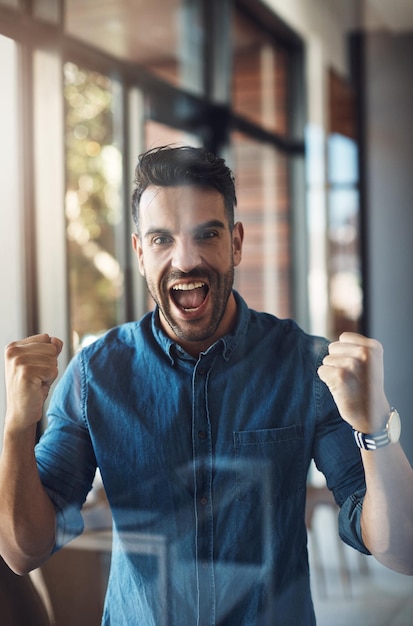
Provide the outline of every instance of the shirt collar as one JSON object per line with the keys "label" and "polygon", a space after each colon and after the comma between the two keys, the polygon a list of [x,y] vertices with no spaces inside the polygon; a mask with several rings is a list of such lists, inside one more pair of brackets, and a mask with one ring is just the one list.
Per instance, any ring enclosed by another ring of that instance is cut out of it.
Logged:
{"label": "shirt collar", "polygon": [[[240,295],[234,290],[234,295],[237,307],[237,319],[235,328],[233,333],[226,335],[221,338],[205,352],[208,353],[221,351],[223,359],[228,361],[244,335],[250,318],[250,313],[246,303]],[[159,309],[157,305],[153,311],[151,323],[153,335],[162,349],[168,356],[174,365],[177,359],[192,359],[178,344],[166,335],[161,326],[159,319]]]}

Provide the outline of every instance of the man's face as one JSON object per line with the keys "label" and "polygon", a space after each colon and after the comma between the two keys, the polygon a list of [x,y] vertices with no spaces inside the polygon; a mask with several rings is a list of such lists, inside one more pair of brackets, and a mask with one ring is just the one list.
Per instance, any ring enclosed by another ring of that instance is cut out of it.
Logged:
{"label": "man's face", "polygon": [[140,236],[133,234],[133,245],[138,258],[140,271],[145,278],[151,295],[159,307],[162,326],[167,334],[187,348],[189,343],[194,353],[205,349],[231,328],[235,319],[235,304],[232,292],[234,267],[240,263],[243,234],[242,224],[236,223],[231,234],[225,211],[224,198],[216,190],[188,186],[162,187],[150,186],[143,192],[140,203]]}

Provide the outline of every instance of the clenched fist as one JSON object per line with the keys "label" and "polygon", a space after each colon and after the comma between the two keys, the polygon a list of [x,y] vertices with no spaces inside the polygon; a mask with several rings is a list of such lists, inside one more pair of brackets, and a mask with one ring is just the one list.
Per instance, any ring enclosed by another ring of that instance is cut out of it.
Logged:
{"label": "clenched fist", "polygon": [[60,339],[45,334],[41,334],[10,343],[5,350],[5,369],[7,400],[6,425],[10,428],[20,430],[25,429],[41,419],[43,406],[50,389],[58,374],[58,368],[57,359],[62,349],[63,343]]}
{"label": "clenched fist", "polygon": [[383,428],[385,423],[385,417],[390,408],[384,392],[383,369],[383,350],[379,342],[356,333],[346,332],[340,335],[339,340],[329,345],[329,353],[324,359],[318,371],[319,376],[328,386],[342,417],[355,429],[365,433],[375,432]]}

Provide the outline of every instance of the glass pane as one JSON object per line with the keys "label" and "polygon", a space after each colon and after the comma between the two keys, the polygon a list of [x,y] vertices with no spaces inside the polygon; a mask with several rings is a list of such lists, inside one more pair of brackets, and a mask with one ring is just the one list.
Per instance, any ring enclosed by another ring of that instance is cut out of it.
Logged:
{"label": "glass pane", "polygon": [[287,83],[287,54],[283,49],[275,45],[273,40],[238,11],[234,13],[233,30],[233,37],[234,45],[232,98],[234,110],[241,115],[271,131],[284,135],[288,133],[287,100],[288,96]]}
{"label": "glass pane", "polygon": [[333,336],[337,336],[344,331],[360,331],[362,326],[363,304],[362,268],[359,178],[359,154],[356,119],[356,101],[353,86],[331,70],[328,75],[330,132],[327,142],[327,171],[329,187],[328,196],[328,235],[329,253],[328,260],[330,316]]}
{"label": "glass pane", "polygon": [[62,0],[34,0],[32,7],[33,15],[36,18],[49,22],[59,24],[60,22],[60,13]]}
{"label": "glass pane", "polygon": [[353,185],[358,183],[358,149],[356,141],[348,137],[336,133],[329,136],[328,141],[328,170],[329,182],[334,185]]}
{"label": "glass pane", "polygon": [[71,326],[74,339],[74,348],[88,340],[88,336],[96,336],[121,321],[121,306],[124,287],[124,276],[120,265],[117,242],[119,225],[122,219],[121,201],[122,157],[115,133],[115,110],[117,85],[106,76],[82,69],[72,63],[66,63],[64,70],[64,94],[67,108],[66,119],[66,149],[67,171],[66,210],[68,250]]}
{"label": "glass pane", "polygon": [[330,301],[332,312],[333,332],[336,337],[343,331],[358,331],[362,313],[363,299],[361,273],[359,206],[359,194],[357,189],[336,188],[329,191],[329,259],[330,281]]}
{"label": "glass pane", "polygon": [[202,64],[204,35],[202,19],[201,0],[154,0],[138,0],[126,3],[108,2],[103,3],[99,0],[66,0],[65,5],[65,28],[68,33],[121,59],[140,64],[155,74],[171,83],[197,93],[203,93],[203,77]]}
{"label": "glass pane", "polygon": [[236,132],[232,138],[234,167],[237,184],[238,207],[237,218],[244,224],[245,234],[242,262],[236,271],[236,286],[252,308],[269,312],[281,317],[291,317],[290,277],[291,266],[290,233],[288,206],[288,175],[286,158],[270,146],[266,146]]}

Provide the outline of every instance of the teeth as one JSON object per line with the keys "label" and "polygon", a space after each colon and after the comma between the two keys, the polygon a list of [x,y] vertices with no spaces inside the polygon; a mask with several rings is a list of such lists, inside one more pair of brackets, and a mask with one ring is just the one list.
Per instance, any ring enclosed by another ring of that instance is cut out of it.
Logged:
{"label": "teeth", "polygon": [[205,286],[203,282],[194,282],[192,283],[184,283],[175,285],[172,289],[175,290],[179,290],[186,291],[191,290]]}

